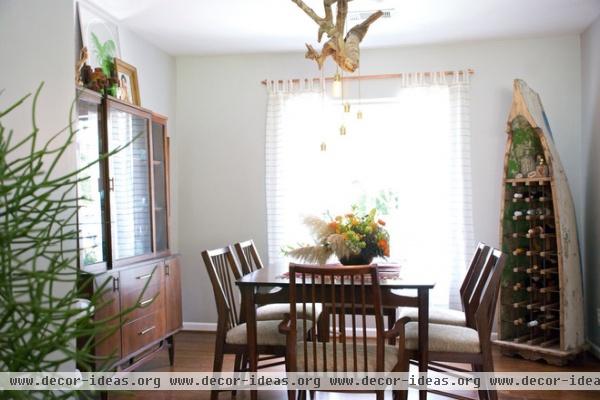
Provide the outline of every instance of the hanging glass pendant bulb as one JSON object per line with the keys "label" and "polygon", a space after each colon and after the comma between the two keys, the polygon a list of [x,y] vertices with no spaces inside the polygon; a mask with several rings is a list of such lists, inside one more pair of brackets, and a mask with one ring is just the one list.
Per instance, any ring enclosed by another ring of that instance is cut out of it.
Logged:
{"label": "hanging glass pendant bulb", "polygon": [[349,102],[345,102],[344,105],[344,111],[345,113],[349,113],[350,112],[351,106]]}
{"label": "hanging glass pendant bulb", "polygon": [[345,136],[347,134],[347,130],[345,125],[343,123],[340,127],[340,134],[341,136]]}
{"label": "hanging glass pendant bulb", "polygon": [[358,120],[362,120],[363,118],[363,113],[360,109],[358,112],[357,110],[356,117]]}
{"label": "hanging glass pendant bulb", "polygon": [[342,78],[339,72],[340,71],[337,71],[334,77],[333,83],[332,86],[332,96],[337,98],[341,96],[342,94]]}
{"label": "hanging glass pendant bulb", "polygon": [[327,144],[324,142],[322,142],[320,146],[320,148],[321,152],[325,152],[327,149]]}

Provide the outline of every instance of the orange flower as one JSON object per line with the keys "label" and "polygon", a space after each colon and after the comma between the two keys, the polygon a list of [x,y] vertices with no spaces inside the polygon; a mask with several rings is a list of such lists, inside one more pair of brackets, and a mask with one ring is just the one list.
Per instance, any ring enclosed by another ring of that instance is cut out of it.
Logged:
{"label": "orange flower", "polygon": [[389,246],[388,242],[384,239],[382,239],[378,241],[378,246],[383,252],[385,257],[389,256]]}
{"label": "orange flower", "polygon": [[381,219],[379,219],[378,222],[380,225],[385,226],[386,224],[386,222]]}

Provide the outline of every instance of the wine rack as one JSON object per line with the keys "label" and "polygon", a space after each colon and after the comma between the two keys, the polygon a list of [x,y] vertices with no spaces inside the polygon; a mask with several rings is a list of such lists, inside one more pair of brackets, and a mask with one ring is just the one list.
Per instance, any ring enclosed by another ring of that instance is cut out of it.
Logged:
{"label": "wine rack", "polygon": [[508,138],[506,146],[500,233],[503,251],[509,256],[502,276],[498,308],[498,338],[495,342],[505,355],[519,355],[528,359],[543,359],[552,364],[563,365],[583,351],[584,336],[580,260],[573,203],[566,177],[550,135],[550,131],[538,95],[526,86],[524,82],[517,79],[508,126]]}

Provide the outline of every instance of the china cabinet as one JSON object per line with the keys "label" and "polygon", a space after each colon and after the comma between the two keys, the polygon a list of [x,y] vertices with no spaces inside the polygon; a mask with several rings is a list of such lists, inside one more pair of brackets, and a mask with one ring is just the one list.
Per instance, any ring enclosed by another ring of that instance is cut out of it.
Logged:
{"label": "china cabinet", "polygon": [[171,252],[170,242],[169,161],[169,141],[167,131],[167,118],[113,98],[85,90],[80,90],[78,100],[77,156],[80,168],[101,157],[101,161],[83,171],[85,179],[78,186],[79,203],[78,224],[80,232],[79,251],[79,267],[83,278],[93,274],[93,283],[82,289],[88,296],[99,295],[103,300],[94,317],[106,327],[95,338],[95,355],[100,357],[96,367],[131,371],[164,348],[169,348],[170,363],[174,362],[174,346],[173,335],[182,327],[181,296],[181,274],[179,257]]}

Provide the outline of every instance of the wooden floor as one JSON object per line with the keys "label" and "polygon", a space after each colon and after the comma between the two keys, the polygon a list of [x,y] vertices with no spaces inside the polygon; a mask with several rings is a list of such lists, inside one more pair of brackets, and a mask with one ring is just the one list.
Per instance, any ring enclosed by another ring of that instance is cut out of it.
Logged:
{"label": "wooden floor", "polygon": [[[165,372],[174,371],[179,372],[212,371],[213,350],[215,338],[213,333],[183,332],[176,336],[176,349],[175,366],[170,368],[166,351],[165,351],[137,371],[142,372],[149,372],[154,371]],[[582,359],[563,369],[540,362],[533,362],[517,358],[510,358],[494,353],[494,363],[496,371],[528,371],[532,372],[587,371],[600,371],[600,362],[591,355],[585,355]],[[499,399],[586,400],[590,399],[600,400],[600,392],[596,391],[581,392],[571,391],[513,391],[499,393]],[[206,391],[189,391],[167,392],[150,391],[144,392],[140,391],[129,394],[110,395],[110,399],[146,400],[193,399],[203,400],[209,398],[210,392]],[[363,394],[343,394],[317,393],[317,400],[352,400],[375,399],[375,395]],[[259,400],[287,400],[286,392],[266,391],[259,394]],[[233,357],[226,357],[223,371],[233,371]],[[236,400],[246,400],[250,398],[249,393],[243,391],[237,393]],[[409,390],[409,400],[418,399],[418,393],[414,390]],[[219,400],[230,400],[232,396],[228,393],[220,393]],[[447,397],[429,394],[428,399],[434,400],[447,399]],[[473,398],[477,398],[475,392],[467,394]],[[279,369],[283,370],[283,367],[276,367],[275,370]]]}

